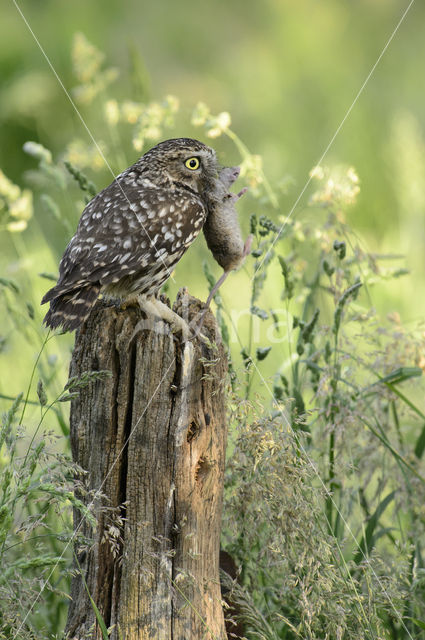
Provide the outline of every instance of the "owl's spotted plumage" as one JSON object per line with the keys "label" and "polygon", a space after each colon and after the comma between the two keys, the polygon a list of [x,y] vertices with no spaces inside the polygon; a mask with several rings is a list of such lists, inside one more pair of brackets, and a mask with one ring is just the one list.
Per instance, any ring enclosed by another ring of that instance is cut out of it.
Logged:
{"label": "owl's spotted plumage", "polygon": [[141,294],[154,295],[171,274],[172,270],[201,230],[207,215],[208,201],[207,194],[215,187],[219,167],[213,150],[197,140],[180,138],[162,142],[150,150],[95,197],[84,209],[75,234],[66,249],[60,264],[58,283],[43,297],[42,304],[50,301],[50,308],[44,319],[45,324],[53,328],[60,326],[67,330],[74,330],[87,318],[100,292],[120,298]]}

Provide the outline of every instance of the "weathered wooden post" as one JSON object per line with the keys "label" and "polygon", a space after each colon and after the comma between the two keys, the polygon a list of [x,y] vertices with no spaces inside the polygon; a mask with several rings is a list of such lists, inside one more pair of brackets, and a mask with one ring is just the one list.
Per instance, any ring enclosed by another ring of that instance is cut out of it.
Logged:
{"label": "weathered wooden post", "polygon": [[[135,327],[144,316],[136,306],[123,310],[103,305],[99,302],[77,335],[70,370],[71,376],[79,376],[85,371],[110,370],[113,376],[84,387],[71,404],[71,439],[73,458],[86,472],[83,482],[88,493],[79,495],[92,510],[98,523],[94,531],[80,512],[75,512],[75,529],[92,540],[91,546],[75,545],[78,564],[71,591],[71,601],[66,629],[69,639],[97,639],[102,637],[87,590],[98,607],[113,640],[222,640],[226,637],[219,585],[219,547],[226,437],[225,384],[227,360],[219,339],[215,348],[198,339],[182,344],[162,321],[150,319],[153,328],[140,330],[133,336]],[[201,302],[183,293],[176,302],[175,311],[190,321],[199,313]],[[214,343],[218,334],[214,317],[208,312],[201,331]]]}

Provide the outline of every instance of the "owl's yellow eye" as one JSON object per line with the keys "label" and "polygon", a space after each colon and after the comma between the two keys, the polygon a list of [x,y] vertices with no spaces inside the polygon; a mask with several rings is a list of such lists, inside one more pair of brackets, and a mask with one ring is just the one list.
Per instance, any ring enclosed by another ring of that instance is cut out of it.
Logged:
{"label": "owl's yellow eye", "polygon": [[191,157],[185,161],[185,166],[191,170],[196,170],[198,169],[200,165],[200,161],[198,157]]}

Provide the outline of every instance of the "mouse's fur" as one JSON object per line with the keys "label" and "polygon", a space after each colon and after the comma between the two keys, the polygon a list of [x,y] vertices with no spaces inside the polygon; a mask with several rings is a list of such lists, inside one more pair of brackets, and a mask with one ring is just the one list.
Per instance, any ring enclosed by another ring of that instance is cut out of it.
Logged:
{"label": "mouse's fur", "polygon": [[209,202],[208,213],[203,229],[207,244],[215,259],[226,272],[238,268],[241,264],[245,256],[244,249],[244,243],[238,221],[238,214],[234,204],[245,191],[245,189],[238,194],[230,193],[229,188],[237,178],[240,171],[238,167],[229,167],[221,170],[216,184],[216,188],[208,197]]}

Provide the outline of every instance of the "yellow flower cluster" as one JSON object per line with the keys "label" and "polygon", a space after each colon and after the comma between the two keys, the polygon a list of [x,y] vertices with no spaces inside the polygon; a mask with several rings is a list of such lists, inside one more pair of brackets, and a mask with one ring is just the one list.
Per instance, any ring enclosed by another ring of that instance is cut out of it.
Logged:
{"label": "yellow flower cluster", "polygon": [[4,228],[11,232],[19,232],[26,229],[28,221],[33,215],[33,204],[32,191],[25,189],[21,190],[21,188],[8,179],[4,173],[0,170],[0,220],[1,228]]}
{"label": "yellow flower cluster", "polygon": [[102,153],[105,154],[106,148],[103,142],[99,141],[97,146],[93,144],[91,145],[80,139],[76,138],[66,148],[65,159],[73,165],[80,167],[81,169],[90,168],[96,171],[103,169],[105,165]]}
{"label": "yellow flower cluster", "polygon": [[115,100],[108,100],[105,104],[104,111],[106,120],[109,125],[114,127],[120,122],[134,126],[133,137],[133,145],[136,150],[140,152],[144,146],[145,140],[156,140],[162,136],[164,128],[170,128],[174,126],[174,117],[179,108],[179,101],[175,96],[169,95],[161,102],[152,102],[147,104],[131,101],[125,101],[120,104]]}
{"label": "yellow flower cluster", "polygon": [[[179,100],[174,96],[169,95],[161,102],[152,102],[146,105],[139,105],[141,108],[135,124],[135,128],[133,134],[133,145],[136,150],[140,152],[143,148],[145,140],[155,140],[161,137],[164,128],[170,128],[174,126],[174,116],[177,112],[179,108]],[[127,111],[127,117],[134,117],[133,113]],[[131,119],[126,121],[131,123]]]}
{"label": "yellow flower cluster", "polygon": [[263,181],[263,163],[261,155],[251,154],[244,158],[241,164],[241,176],[245,177],[251,189],[256,189]]}
{"label": "yellow flower cluster", "polygon": [[195,126],[205,126],[206,128],[207,136],[211,138],[216,138],[228,131],[231,124],[231,115],[227,112],[221,112],[216,116],[212,115],[208,106],[204,102],[199,102],[196,106],[193,112],[191,122]]}
{"label": "yellow flower cluster", "polygon": [[331,170],[320,166],[315,166],[310,173],[310,177],[320,183],[319,187],[313,194],[310,201],[311,205],[328,206],[334,205],[341,207],[354,204],[360,190],[359,181],[356,171],[352,167],[346,168],[340,167],[336,167]]}
{"label": "yellow flower cluster", "polygon": [[86,38],[82,33],[76,33],[73,40],[72,55],[73,72],[80,84],[73,89],[73,95],[78,102],[86,104],[90,104],[98,94],[104,90],[109,85],[118,77],[118,71],[114,68],[101,69],[104,59],[104,54],[100,51],[91,43]]}
{"label": "yellow flower cluster", "polygon": [[251,153],[246,146],[234,132],[231,128],[231,117],[229,113],[225,111],[221,112],[216,115],[212,114],[208,106],[204,102],[199,102],[193,110],[191,120],[192,125],[198,127],[204,127],[206,131],[206,135],[211,138],[216,138],[224,134],[231,139],[240,153],[242,158],[240,165],[241,169],[241,175],[247,182],[250,189],[250,193],[256,197],[260,196],[262,190],[268,200],[276,209],[278,206],[278,200],[264,174],[261,156]]}

